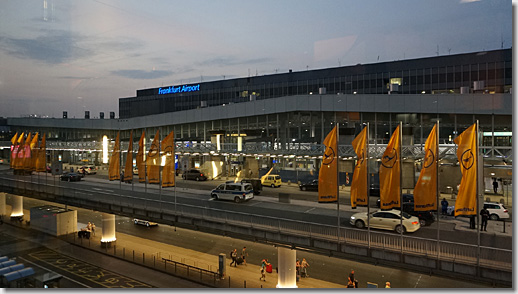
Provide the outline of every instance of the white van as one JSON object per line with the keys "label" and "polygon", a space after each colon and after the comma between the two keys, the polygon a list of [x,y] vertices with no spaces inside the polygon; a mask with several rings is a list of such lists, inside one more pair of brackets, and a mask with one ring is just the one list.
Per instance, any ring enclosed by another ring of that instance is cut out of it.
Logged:
{"label": "white van", "polygon": [[221,184],[215,189],[211,191],[211,196],[214,200],[223,199],[228,200],[232,200],[237,203],[244,201],[250,200],[254,197],[253,188],[250,183],[235,183],[229,182],[231,183],[227,183]]}

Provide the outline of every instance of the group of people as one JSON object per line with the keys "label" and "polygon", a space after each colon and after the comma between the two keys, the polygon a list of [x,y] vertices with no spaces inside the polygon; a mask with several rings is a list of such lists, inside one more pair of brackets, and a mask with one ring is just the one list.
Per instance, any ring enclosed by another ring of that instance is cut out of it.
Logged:
{"label": "group of people", "polygon": [[296,273],[297,277],[309,277],[309,274],[307,273],[307,269],[309,266],[309,264],[305,258],[303,258],[301,263],[299,259],[296,260]]}
{"label": "group of people", "polygon": [[96,227],[94,223],[88,222],[87,226],[87,230],[91,232],[94,237],[95,235],[95,227]]}
{"label": "group of people", "polygon": [[230,264],[230,266],[235,265],[233,266],[237,267],[237,265],[243,263],[245,266],[246,264],[246,257],[248,256],[248,252],[246,250],[246,245],[242,250],[241,255],[242,256],[238,257],[237,249],[233,249],[233,250],[230,254],[230,256],[232,260]]}

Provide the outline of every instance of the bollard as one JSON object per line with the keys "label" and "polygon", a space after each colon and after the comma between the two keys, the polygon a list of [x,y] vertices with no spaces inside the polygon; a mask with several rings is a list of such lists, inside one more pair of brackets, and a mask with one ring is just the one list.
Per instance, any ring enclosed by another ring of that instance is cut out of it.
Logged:
{"label": "bollard", "polygon": [[116,255],[116,245],[114,245],[113,250],[114,248],[113,253],[115,257]]}
{"label": "bollard", "polygon": [[244,288],[248,288],[246,286],[246,280],[244,280]]}
{"label": "bollard", "polygon": [[125,258],[125,248],[123,246],[123,258]]}
{"label": "bollard", "polygon": [[143,264],[145,264],[145,253],[143,252],[142,254],[143,258],[142,256]]}
{"label": "bollard", "polygon": [[230,288],[230,275],[228,278],[228,288]]}
{"label": "bollard", "polygon": [[133,249],[133,262],[135,259],[135,251]]}
{"label": "bollard", "polygon": [[505,218],[503,221],[503,233],[505,233],[506,226],[505,222]]}
{"label": "bollard", "polygon": [[153,267],[156,267],[156,260],[154,255],[153,258]]}

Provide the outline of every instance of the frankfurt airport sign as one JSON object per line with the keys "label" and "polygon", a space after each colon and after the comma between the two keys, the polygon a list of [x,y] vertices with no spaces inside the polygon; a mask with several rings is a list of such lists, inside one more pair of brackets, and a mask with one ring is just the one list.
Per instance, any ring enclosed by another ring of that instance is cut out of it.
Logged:
{"label": "frankfurt airport sign", "polygon": [[176,86],[171,86],[167,88],[160,88],[158,89],[158,93],[159,95],[166,94],[183,93],[188,92],[192,92],[199,91],[200,89],[200,84],[192,86],[188,86],[186,85],[175,87]]}

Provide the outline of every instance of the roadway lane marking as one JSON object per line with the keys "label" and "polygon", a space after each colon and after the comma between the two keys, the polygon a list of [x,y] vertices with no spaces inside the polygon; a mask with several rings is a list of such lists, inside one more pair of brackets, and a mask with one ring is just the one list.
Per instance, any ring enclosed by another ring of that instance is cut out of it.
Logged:
{"label": "roadway lane marking", "polygon": [[422,275],[419,275],[419,278],[416,283],[414,287],[414,288],[418,288],[417,287],[421,279]]}
{"label": "roadway lane marking", "polygon": [[[34,265],[47,271],[52,272],[56,272],[52,270],[37,264],[22,257],[17,257],[20,259],[24,260],[24,261]],[[81,285],[87,288],[91,288],[91,287],[87,285],[73,279],[66,276],[62,276],[62,277],[80,285]]]}
{"label": "roadway lane marking", "polygon": [[308,213],[314,210],[315,209],[317,208],[315,207],[311,208],[310,209],[305,211],[304,213]]}
{"label": "roadway lane marking", "polygon": [[109,192],[113,193],[116,191],[112,190],[104,189],[96,188],[92,188],[93,190],[105,192]]}

